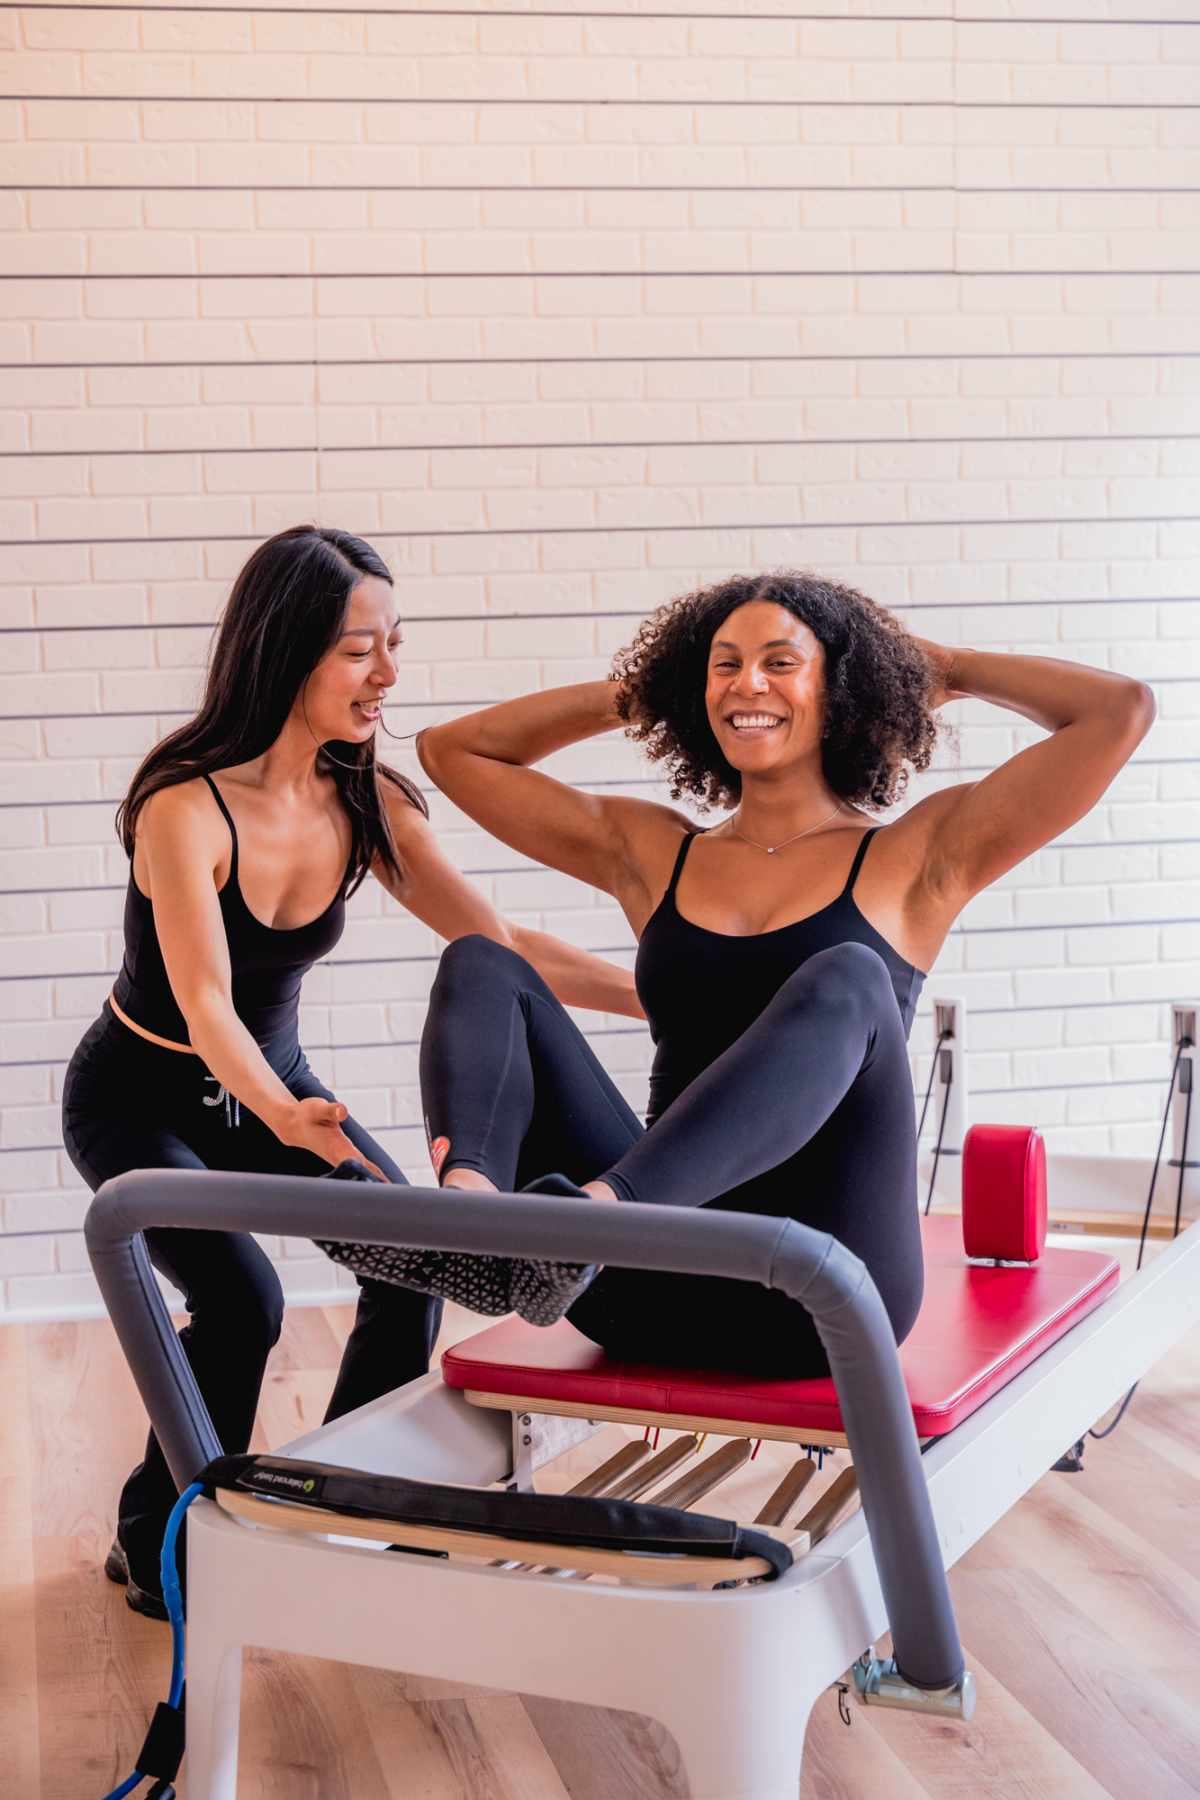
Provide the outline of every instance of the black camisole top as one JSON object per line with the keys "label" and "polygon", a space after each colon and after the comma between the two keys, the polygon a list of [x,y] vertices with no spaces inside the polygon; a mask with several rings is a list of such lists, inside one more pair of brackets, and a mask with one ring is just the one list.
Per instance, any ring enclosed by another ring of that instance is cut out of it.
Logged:
{"label": "black camisole top", "polygon": [[683,838],[667,890],[644,930],[637,951],[634,980],[656,1047],[650,1081],[648,1124],[749,1027],[790,974],[816,952],[847,942],[858,942],[876,951],[889,970],[907,1037],[926,976],[903,958],[862,915],[853,898],[853,888],[876,826],[863,833],[842,892],[828,906],[790,925],[748,936],[725,935],[694,924],[679,914],[675,899],[678,881],[696,833]]}
{"label": "black camisole top", "polygon": [[[298,1007],[302,979],[312,965],[331,951],[341,938],[345,922],[345,896],[350,870],[349,863],[336,893],[324,911],[310,922],[289,930],[267,927],[248,909],[239,886],[238,831],[214,781],[204,777],[230,830],[232,845],[230,873],[218,896],[228,945],[232,973],[232,998],[235,1011],[276,1071],[298,1052]],[[155,926],[152,903],[136,885],[131,864],[124,916],[124,959],[112,992],[119,1007],[137,1025],[177,1044],[189,1045],[188,1026],[171,990]]]}

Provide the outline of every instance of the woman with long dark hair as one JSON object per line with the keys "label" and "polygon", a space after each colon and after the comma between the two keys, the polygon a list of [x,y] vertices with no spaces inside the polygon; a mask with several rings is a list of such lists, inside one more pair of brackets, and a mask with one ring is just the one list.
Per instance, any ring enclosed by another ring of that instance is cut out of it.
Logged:
{"label": "woman with long dark hair", "polygon": [[[1137,747],[1155,715],[1151,690],[1123,674],[1045,657],[949,648],[917,638],[865,595],[812,574],[738,575],[660,608],[616,661],[613,678],[525,696],[421,733],[417,749],[424,768],[456,804],[503,842],[615,897],[639,941],[636,981],[656,1045],[646,1128],[634,1116],[536,970],[509,948],[469,935],[446,948],[430,1002],[420,1069],[428,1127],[449,1140],[443,1185],[505,1190],[545,1171],[561,1171],[557,1189],[625,1203],[708,1205],[798,1219],[834,1235],[864,1260],[901,1341],[914,1323],[922,1292],[914,1117],[906,1041],[925,974],[967,901],[1086,815]],[[824,1353],[803,1307],[781,1295],[713,1278],[582,1267],[560,1290],[560,1309],[591,1339],[623,1357],[805,1377],[827,1372]],[[970,695],[1018,714],[1047,733],[977,781],[949,783],[882,828],[871,817],[901,797],[910,771],[928,767],[941,703]],[[575,790],[531,766],[552,753],[622,726],[666,767],[674,794],[726,815],[705,832],[671,805]]]}
{"label": "woman with long dark hair", "polygon": [[[63,1096],[64,1139],[73,1164],[92,1189],[123,1171],[161,1166],[405,1180],[399,1168],[312,1073],[299,1043],[297,1019],[302,976],[342,935],[346,900],[370,872],[400,905],[447,940],[473,933],[522,953],[567,1004],[640,1015],[629,974],[554,939],[506,923],[438,850],[420,790],[374,757],[382,704],[395,680],[401,633],[389,570],[371,546],[347,532],[304,526],[278,534],[255,550],[235,581],[218,629],[200,711],[146,756],[118,813],[118,831],[130,861],[123,962],[109,999],[70,1061]],[[180,1335],[222,1444],[229,1453],[247,1448],[267,1355],[280,1330],[283,1294],[271,1262],[249,1234],[169,1229],[146,1232],[151,1260],[183,1294],[190,1321]],[[335,1417],[425,1372],[440,1319],[440,1293],[470,1300],[478,1283],[478,1262],[424,1254],[390,1270],[403,1287],[361,1277],[358,1311],[326,1416]],[[157,1555],[176,1490],[153,1434],[144,1459],[125,1484],[107,1570],[136,1610],[163,1617]],[[330,1229],[335,1234],[338,1189],[330,1186]]]}

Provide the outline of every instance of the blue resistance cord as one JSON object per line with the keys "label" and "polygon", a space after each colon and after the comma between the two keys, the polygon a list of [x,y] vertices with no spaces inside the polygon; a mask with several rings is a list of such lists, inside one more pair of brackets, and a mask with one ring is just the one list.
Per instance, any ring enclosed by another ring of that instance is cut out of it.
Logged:
{"label": "blue resistance cord", "polygon": [[[184,1686],[184,1613],[177,1564],[176,1546],[179,1532],[188,1507],[204,1491],[201,1483],[193,1482],[180,1496],[169,1517],[164,1536],[160,1561],[161,1584],[172,1635],[172,1673],[167,1707],[178,1713]],[[146,1771],[137,1768],[130,1776],[106,1796],[104,1800],[123,1800],[148,1776]],[[145,1800],[166,1800],[176,1792],[169,1781],[159,1778]],[[177,1727],[182,1742],[182,1723]]]}

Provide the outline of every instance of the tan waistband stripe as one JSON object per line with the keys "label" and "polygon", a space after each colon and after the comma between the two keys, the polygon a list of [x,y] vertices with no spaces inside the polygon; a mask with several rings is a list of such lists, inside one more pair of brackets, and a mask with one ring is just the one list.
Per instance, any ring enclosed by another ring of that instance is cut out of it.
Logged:
{"label": "tan waistband stripe", "polygon": [[127,1028],[146,1041],[165,1049],[194,1056],[198,1054],[190,1045],[179,1044],[152,1033],[128,1017],[116,1001],[111,992],[107,1000],[114,1014]]}

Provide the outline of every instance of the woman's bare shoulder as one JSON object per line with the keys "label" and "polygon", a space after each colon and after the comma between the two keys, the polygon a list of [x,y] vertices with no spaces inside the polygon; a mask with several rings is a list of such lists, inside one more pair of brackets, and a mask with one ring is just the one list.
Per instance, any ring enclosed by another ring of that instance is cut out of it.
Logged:
{"label": "woman's bare shoulder", "polygon": [[137,836],[148,830],[156,833],[177,831],[182,827],[197,828],[206,833],[223,823],[208,784],[201,775],[156,790],[144,803],[139,813],[137,824]]}
{"label": "woman's bare shoulder", "polygon": [[174,859],[185,857],[215,868],[228,850],[228,827],[221,815],[203,776],[196,776],[190,781],[176,781],[152,794],[139,812],[133,833],[134,851],[168,852]]}

